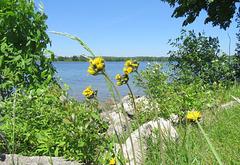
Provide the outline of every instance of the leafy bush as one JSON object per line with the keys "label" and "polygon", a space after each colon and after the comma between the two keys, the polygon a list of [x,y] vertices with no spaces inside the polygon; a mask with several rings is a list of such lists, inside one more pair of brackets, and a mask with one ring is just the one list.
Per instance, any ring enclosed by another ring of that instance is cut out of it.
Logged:
{"label": "leafy bush", "polygon": [[[161,117],[167,118],[173,113],[183,117],[187,111],[191,111],[192,109],[201,110],[206,109],[207,104],[211,105],[213,101],[214,96],[214,92],[207,92],[213,89],[216,89],[222,86],[215,84],[211,86],[207,84],[203,85],[202,80],[194,81],[190,84],[185,84],[185,83],[171,78],[172,74],[171,68],[169,71],[162,71],[164,65],[156,62],[152,64],[154,65],[149,64],[146,68],[146,70],[141,70],[141,75],[147,82],[147,84],[154,98],[157,100],[160,111],[158,115]],[[145,121],[147,116],[150,118],[146,120],[150,120],[154,118],[154,114],[147,114],[144,112],[140,112],[140,116],[142,113],[142,117]],[[144,90],[144,86],[140,85],[141,84],[137,82],[134,82],[137,86],[141,86]],[[134,76],[135,79],[138,79],[138,76]],[[145,91],[146,95],[149,94]]]}
{"label": "leafy bush", "polygon": [[[53,53],[49,51],[45,51],[47,44],[51,43],[46,31],[47,27],[46,23],[47,15],[44,14],[41,9],[37,11],[33,1],[29,0],[1,0],[0,11],[0,46],[0,91],[1,99],[3,100],[12,95],[13,89],[20,88],[25,89],[32,88],[36,88],[48,79],[48,84],[55,80],[51,78],[55,72],[55,68],[51,65],[54,59]],[[44,57],[49,53],[51,54],[51,58]],[[39,63],[36,63],[38,59]]]}
{"label": "leafy bush", "polygon": [[202,80],[204,84],[213,84],[214,82],[219,83],[224,82],[228,82],[230,78],[234,77],[235,73],[234,70],[231,70],[231,65],[228,58],[225,53],[220,56],[219,42],[218,38],[208,37],[203,36],[200,32],[198,36],[192,31],[187,32],[182,29],[181,36],[175,39],[174,41],[170,40],[169,42],[172,46],[177,48],[177,50],[173,50],[169,52],[170,58],[168,59],[172,62],[176,62],[173,69],[175,70],[180,69],[180,72],[176,72],[178,80],[181,80],[188,84],[192,82],[193,80],[196,81],[196,78]]}
{"label": "leafy bush", "polygon": [[[0,152],[9,153],[15,153],[28,156],[39,155],[62,156],[62,157],[76,160],[80,162],[84,162],[88,164],[93,163],[98,163],[102,164],[111,158],[112,141],[105,132],[108,127],[107,123],[100,120],[100,111],[97,107],[97,103],[87,101],[80,103],[73,99],[68,101],[66,92],[57,86],[48,86],[38,88],[40,89],[27,91],[24,95],[20,94],[22,92],[17,92],[15,96],[8,99],[1,103],[1,110],[4,117],[0,118],[3,124],[0,128],[1,135]],[[109,153],[104,152],[108,149]]]}

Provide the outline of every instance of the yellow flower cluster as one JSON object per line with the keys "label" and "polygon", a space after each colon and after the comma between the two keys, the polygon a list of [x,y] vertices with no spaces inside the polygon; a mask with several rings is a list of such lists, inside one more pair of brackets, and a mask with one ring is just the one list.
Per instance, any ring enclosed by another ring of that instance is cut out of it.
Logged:
{"label": "yellow flower cluster", "polygon": [[133,60],[128,60],[127,62],[126,60],[125,66],[129,68],[126,68],[127,71],[130,71],[130,73],[135,72],[136,72],[139,66],[139,62],[138,64],[137,60],[131,61]]}
{"label": "yellow flower cluster", "polygon": [[135,59],[132,63],[132,60],[128,60],[127,62],[126,60],[125,66],[127,66],[123,68],[123,74],[122,76],[118,75],[120,74],[116,75],[115,79],[118,80],[117,85],[120,86],[127,83],[129,79],[128,73],[129,74],[133,72],[137,71],[139,64]]}
{"label": "yellow flower cluster", "polygon": [[89,99],[90,99],[97,95],[97,89],[94,90],[96,91],[92,91],[91,89],[91,85],[85,89],[82,94],[84,95]]}
{"label": "yellow flower cluster", "polygon": [[[190,121],[195,121],[195,119],[196,117],[196,119],[201,118],[200,112],[198,111],[192,111],[187,114],[187,119]],[[194,116],[195,116],[195,117],[194,117]]]}
{"label": "yellow flower cluster", "polygon": [[100,73],[100,72],[104,70],[105,66],[104,58],[103,60],[102,57],[98,57],[93,60],[91,59],[89,60],[90,66],[87,71],[88,71],[88,73],[92,75],[96,75]]}
{"label": "yellow flower cluster", "polygon": [[120,86],[127,83],[129,79],[128,74],[123,74],[121,77],[120,74],[119,74],[117,75],[116,75],[115,79],[118,80],[117,85]]}

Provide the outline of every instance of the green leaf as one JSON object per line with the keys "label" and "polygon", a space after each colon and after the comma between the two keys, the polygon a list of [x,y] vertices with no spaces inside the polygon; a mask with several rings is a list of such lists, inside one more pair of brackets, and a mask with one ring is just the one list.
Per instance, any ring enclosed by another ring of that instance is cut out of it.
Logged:
{"label": "green leaf", "polygon": [[46,82],[48,84],[50,81],[52,77],[51,75],[48,75]]}
{"label": "green leaf", "polygon": [[32,58],[27,59],[25,62],[28,66],[32,60]]}
{"label": "green leaf", "polygon": [[54,153],[55,157],[58,157],[58,152],[59,148],[57,147]]}
{"label": "green leaf", "polygon": [[44,70],[41,74],[41,78],[43,78],[47,76],[48,75],[44,75],[46,74],[47,70]]}
{"label": "green leaf", "polygon": [[14,60],[17,61],[20,59],[21,59],[21,55],[19,55],[15,57]]}
{"label": "green leaf", "polygon": [[92,112],[91,112],[92,117],[93,117],[98,120],[99,120],[98,114],[97,116],[96,113]]}
{"label": "green leaf", "polygon": [[70,89],[68,85],[66,84],[64,84],[64,85],[67,91],[68,90]]}
{"label": "green leaf", "polygon": [[4,56],[1,56],[0,59],[0,69],[2,67],[4,60]]}

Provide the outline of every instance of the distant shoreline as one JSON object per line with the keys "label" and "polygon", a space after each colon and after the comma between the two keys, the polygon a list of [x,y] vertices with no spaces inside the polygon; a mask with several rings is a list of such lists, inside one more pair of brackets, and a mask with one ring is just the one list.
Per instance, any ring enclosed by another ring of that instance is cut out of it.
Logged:
{"label": "distant shoreline", "polygon": [[[137,60],[139,62],[151,62],[155,61],[166,62],[168,61],[169,57],[154,57],[144,56],[128,57],[116,57],[106,56],[102,56],[102,57],[105,61],[106,62],[124,62],[130,59],[133,60]],[[88,62],[88,61],[85,57],[81,56],[64,57],[62,56],[56,56],[56,59],[55,57],[54,62]],[[91,58],[93,57],[88,57]]]}

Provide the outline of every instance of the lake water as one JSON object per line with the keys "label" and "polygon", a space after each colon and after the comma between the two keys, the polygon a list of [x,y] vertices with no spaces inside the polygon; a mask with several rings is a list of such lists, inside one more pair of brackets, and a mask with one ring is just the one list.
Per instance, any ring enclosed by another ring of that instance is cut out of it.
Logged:
{"label": "lake water", "polygon": [[[67,84],[70,87],[69,94],[70,97],[74,96],[77,100],[81,101],[85,99],[85,95],[82,95],[83,90],[84,90],[90,85],[92,86],[92,90],[97,89],[98,89],[98,97],[101,101],[105,101],[108,98],[112,98],[111,94],[109,93],[109,89],[103,75],[99,75],[95,76],[91,75],[87,76],[88,74],[87,70],[89,66],[89,62],[56,62],[52,64],[56,67],[56,68],[58,72],[57,75],[61,78],[62,82]],[[109,76],[116,85],[117,81],[114,77],[118,74],[122,75],[123,73],[123,69],[125,62],[106,62],[106,69],[109,75]],[[130,81],[134,80],[130,77],[129,84],[134,94],[137,95],[143,96],[144,94],[139,88],[135,87],[133,83]],[[129,91],[126,85],[121,85],[123,86],[117,86],[117,88],[119,92],[121,97],[123,97],[127,95]],[[145,69],[148,64],[148,62],[140,62],[139,69],[139,73],[141,69]]]}

